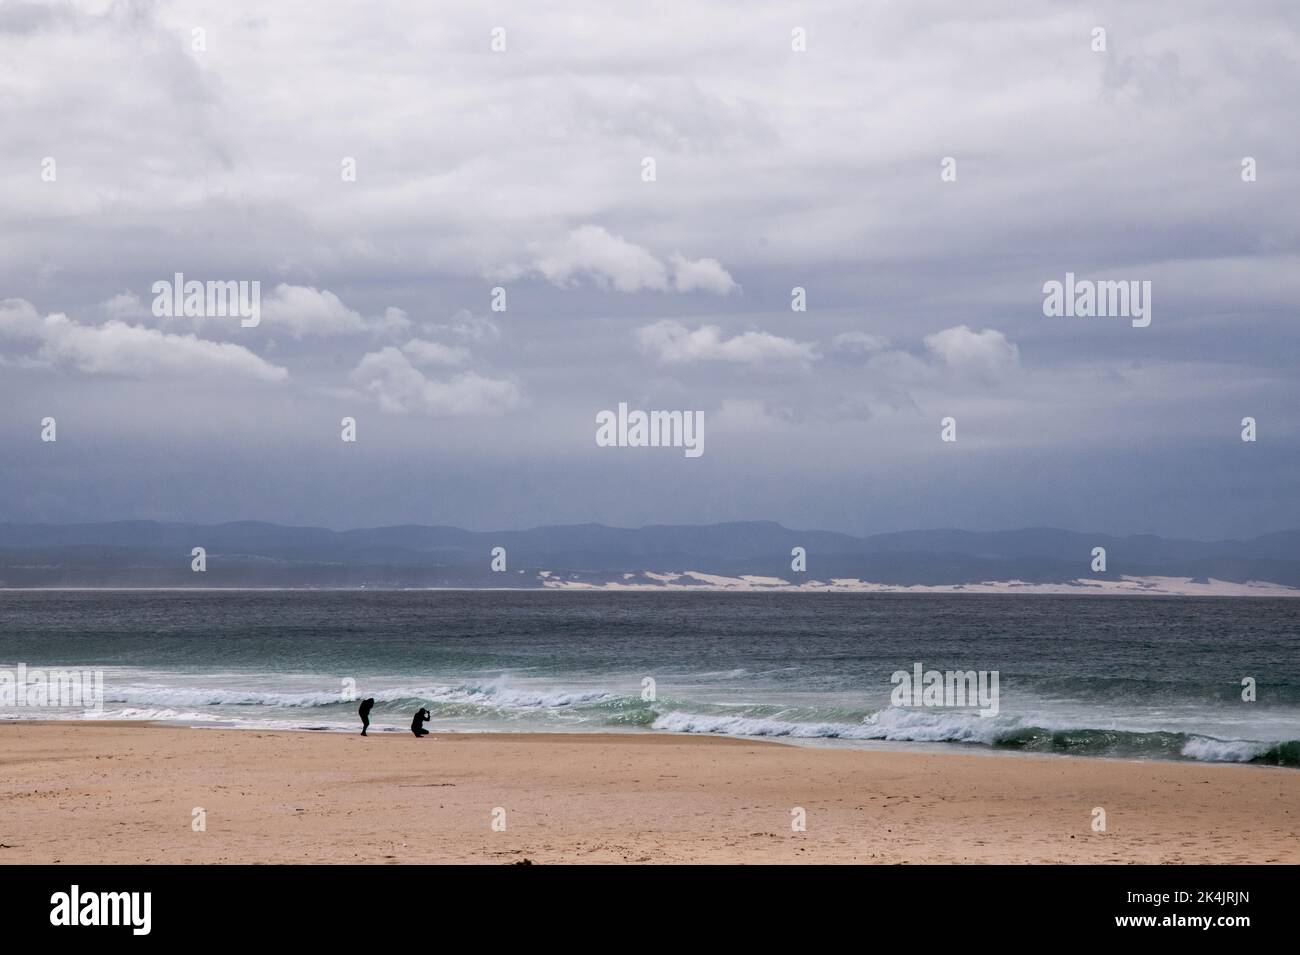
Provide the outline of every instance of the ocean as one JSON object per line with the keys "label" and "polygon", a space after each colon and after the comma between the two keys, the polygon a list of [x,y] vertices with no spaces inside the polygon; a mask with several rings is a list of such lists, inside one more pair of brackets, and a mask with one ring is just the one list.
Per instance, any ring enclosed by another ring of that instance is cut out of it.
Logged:
{"label": "ocean", "polygon": [[[1300,766],[1300,601],[1283,599],[787,593],[432,591],[0,591],[0,672],[18,667],[103,671],[103,712],[0,704],[0,719],[158,720],[199,726],[358,732],[357,699],[374,697],[371,732],[407,732],[414,711],[429,708],[432,732],[494,731],[711,733],[828,745],[955,749]],[[978,706],[895,706],[893,674],[923,670],[997,672],[997,714],[983,716]],[[1255,701],[1243,700],[1246,679],[1253,680]]]}

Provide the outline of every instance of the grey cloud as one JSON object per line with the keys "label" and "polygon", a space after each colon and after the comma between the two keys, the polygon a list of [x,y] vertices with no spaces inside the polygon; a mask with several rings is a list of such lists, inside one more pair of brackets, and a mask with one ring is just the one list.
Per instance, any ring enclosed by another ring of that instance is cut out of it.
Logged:
{"label": "grey cloud", "polygon": [[[867,532],[888,523],[1060,522],[1191,535],[1261,532],[1300,521],[1295,318],[1300,260],[1293,91],[1300,86],[1300,15],[1290,3],[1253,3],[1250,14],[1205,0],[1115,6],[820,2],[795,13],[776,3],[704,5],[673,0],[646,9],[503,5],[488,10],[509,29],[509,53],[492,55],[483,11],[397,1],[384,9],[285,0],[250,17],[227,4],[0,5],[0,52],[8,78],[0,104],[0,296],[37,303],[37,316],[70,315],[65,330],[0,341],[4,517],[111,518],[162,508],[151,516],[331,520],[350,480],[386,488],[386,497],[356,502],[358,524],[428,517],[426,493],[409,464],[458,456],[445,518],[503,526],[555,520],[765,517]],[[625,397],[648,407],[704,408],[711,417],[709,451],[688,476],[664,462],[594,454],[590,415]],[[150,282],[179,270],[201,279],[260,280],[271,308],[257,330],[214,321],[160,324],[147,314]],[[1156,307],[1150,328],[1043,318],[1040,287],[1065,274],[1153,281]],[[58,405],[61,453],[115,477],[88,483],[27,442],[30,421]],[[217,473],[238,459],[266,467],[266,482],[241,498],[213,481],[165,484],[167,474]],[[341,414],[364,414],[364,450],[341,471],[331,463]],[[174,370],[219,358],[228,370],[196,380],[197,410],[171,402]],[[1244,449],[1233,426],[1247,413],[1260,419],[1261,444]],[[937,419],[960,418],[960,445],[938,447]],[[245,388],[269,368],[293,375],[285,386]],[[134,427],[132,451],[93,439]],[[509,310],[488,313],[494,285],[508,288]],[[1108,54],[1088,49],[1094,25],[1108,28]],[[809,311],[790,312],[791,287],[808,288]],[[808,52],[788,49],[794,24],[808,28]],[[208,29],[208,51],[189,49],[194,25]],[[658,181],[641,182],[639,162],[656,157]],[[1245,155],[1258,159],[1258,182],[1240,180]],[[957,159],[957,181],[939,180],[943,156]],[[358,181],[341,181],[342,157],[357,159]],[[57,182],[39,178],[45,156],[58,160]],[[574,489],[563,497],[540,490],[542,477]]]}
{"label": "grey cloud", "polygon": [[678,321],[664,320],[638,329],[637,339],[641,347],[666,363],[679,363],[703,361],[720,361],[756,364],[789,361],[805,364],[817,360],[816,346],[763,332],[749,331],[727,338],[717,326],[705,325],[692,329]]}
{"label": "grey cloud", "polygon": [[375,399],[384,412],[401,414],[416,413],[437,417],[452,416],[487,416],[504,414],[516,406],[522,398],[514,382],[487,378],[473,372],[465,372],[446,380],[429,378],[412,363],[413,357],[418,363],[421,352],[418,348],[413,353],[390,346],[379,351],[366,354],[351,374],[351,381],[365,394]]}
{"label": "grey cloud", "polygon": [[94,375],[117,375],[149,379],[206,376],[256,379],[268,382],[287,381],[287,370],[267,362],[242,346],[199,339],[194,334],[178,335],[113,319],[101,325],[83,325],[59,313],[40,316],[30,302],[12,299],[0,302],[0,341],[8,341],[10,347],[35,346],[35,352],[26,356],[33,364],[68,369]]}

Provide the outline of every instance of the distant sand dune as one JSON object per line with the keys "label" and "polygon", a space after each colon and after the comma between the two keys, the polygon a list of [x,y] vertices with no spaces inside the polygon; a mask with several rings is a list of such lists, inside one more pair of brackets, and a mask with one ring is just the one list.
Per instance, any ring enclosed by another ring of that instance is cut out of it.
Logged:
{"label": "distant sand dune", "polygon": [[1081,578],[1071,581],[1052,583],[1037,583],[1015,580],[943,585],[907,585],[878,583],[852,578],[833,578],[827,581],[813,580],[797,583],[780,578],[752,576],[729,577],[693,571],[662,574],[645,571],[641,576],[647,579],[637,583],[636,575],[624,574],[624,580],[599,583],[563,579],[548,570],[538,574],[543,586],[549,589],[585,590],[649,590],[748,591],[898,593],[1073,594],[1136,594],[1166,596],[1220,596],[1300,597],[1300,589],[1270,582],[1256,581],[1234,582],[1210,578],[1202,582],[1189,577],[1125,576],[1118,580]]}

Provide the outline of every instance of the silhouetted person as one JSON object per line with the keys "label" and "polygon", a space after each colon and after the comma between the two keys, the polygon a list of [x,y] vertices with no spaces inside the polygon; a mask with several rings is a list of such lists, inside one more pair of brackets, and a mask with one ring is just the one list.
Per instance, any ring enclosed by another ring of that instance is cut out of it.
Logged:
{"label": "silhouetted person", "polygon": [[370,722],[369,717],[370,712],[375,702],[374,698],[367,698],[361,702],[359,710],[359,715],[363,725],[361,736],[367,736],[366,732]]}
{"label": "silhouetted person", "polygon": [[424,722],[431,719],[431,713],[426,709],[422,707],[414,716],[411,726],[411,730],[416,737],[421,737],[429,734],[429,731],[422,726]]}

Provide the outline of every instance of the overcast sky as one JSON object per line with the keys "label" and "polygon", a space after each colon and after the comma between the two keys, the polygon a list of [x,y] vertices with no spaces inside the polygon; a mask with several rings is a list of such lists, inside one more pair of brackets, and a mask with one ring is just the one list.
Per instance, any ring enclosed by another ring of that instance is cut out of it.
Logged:
{"label": "overcast sky", "polygon": [[[343,528],[412,522],[495,529],[590,521],[629,526],[753,519],[857,533],[929,527],[992,529],[1034,526],[1217,539],[1300,527],[1300,174],[1300,7],[1293,3],[853,2],[460,3],[0,2],[0,520],[64,522],[137,518],[199,522],[252,519]],[[596,446],[596,413],[624,401],[636,409],[702,411],[706,452]],[[155,317],[152,284],[180,272],[188,279],[261,282],[261,319]],[[1043,316],[1043,284],[1081,278],[1151,282],[1151,320]],[[357,442],[340,440],[342,417],[357,419]],[[957,441],[940,441],[940,420],[956,418]],[[1241,441],[1245,416],[1257,419],[1258,440]],[[44,417],[57,420],[57,441],[40,440]],[[792,311],[792,288],[806,289],[807,311]],[[493,287],[506,289],[506,311],[491,311]]]}

